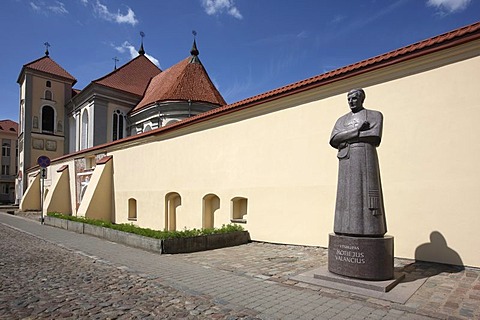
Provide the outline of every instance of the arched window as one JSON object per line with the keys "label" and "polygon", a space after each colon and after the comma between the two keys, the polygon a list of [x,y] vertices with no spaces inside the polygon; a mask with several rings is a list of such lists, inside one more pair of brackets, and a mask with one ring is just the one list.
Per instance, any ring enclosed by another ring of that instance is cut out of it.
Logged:
{"label": "arched window", "polygon": [[46,87],[51,87],[51,81],[46,81]]}
{"label": "arched window", "polygon": [[137,220],[137,203],[136,199],[132,198],[131,197],[128,201],[128,220]]}
{"label": "arched window", "polygon": [[42,132],[54,133],[55,116],[55,112],[53,108],[50,106],[43,106],[42,111]]}
{"label": "arched window", "polygon": [[152,130],[152,129],[151,125],[147,125],[147,127],[146,125],[143,131],[143,132],[147,132]]}
{"label": "arched window", "polygon": [[81,136],[81,140],[80,147],[81,149],[85,149],[88,148],[88,132],[89,122],[88,111],[86,110],[84,110],[82,115]]}
{"label": "arched window", "polygon": [[122,111],[118,110],[116,110],[113,115],[113,128],[112,141],[119,140],[117,139],[122,139],[124,135],[123,133],[124,129],[124,115]]}
{"label": "arched window", "polygon": [[50,90],[46,90],[45,93],[45,100],[53,100],[53,96],[51,91]]}

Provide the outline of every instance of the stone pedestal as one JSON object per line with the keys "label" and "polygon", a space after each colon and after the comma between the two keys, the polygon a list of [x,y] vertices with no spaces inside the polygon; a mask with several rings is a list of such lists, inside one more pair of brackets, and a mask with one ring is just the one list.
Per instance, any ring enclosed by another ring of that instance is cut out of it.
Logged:
{"label": "stone pedestal", "polygon": [[333,273],[340,275],[359,279],[380,281],[394,279],[394,239],[390,236],[386,236],[382,238],[356,237],[331,234],[329,236],[328,270]]}

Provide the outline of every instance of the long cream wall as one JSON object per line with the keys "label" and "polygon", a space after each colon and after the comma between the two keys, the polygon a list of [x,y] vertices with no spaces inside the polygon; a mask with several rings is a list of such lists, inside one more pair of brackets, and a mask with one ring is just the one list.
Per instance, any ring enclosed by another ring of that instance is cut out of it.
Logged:
{"label": "long cream wall", "polygon": [[[332,232],[338,163],[335,150],[328,145],[331,130],[337,118],[348,112],[346,92],[353,87],[364,87],[367,93],[366,107],[381,111],[385,118],[382,145],[378,148],[389,233],[395,237],[395,255],[399,257],[416,258],[447,263],[458,263],[454,253],[458,253],[464,265],[480,266],[480,236],[477,232],[480,221],[478,212],[480,205],[480,172],[476,160],[480,154],[480,145],[475,142],[477,121],[480,111],[480,94],[478,90],[480,63],[478,42],[419,58],[297,94],[149,138],[154,141],[134,146],[122,144],[123,149],[107,152],[112,157],[115,223],[128,222],[128,200],[133,197],[137,202],[137,225],[157,229],[165,228],[165,198],[174,191],[181,196],[181,204],[177,210],[177,229],[202,227],[202,198],[213,193],[220,198],[220,207],[215,213],[215,227],[230,222],[232,198],[241,197],[248,199],[247,229],[254,240],[328,247],[328,234]],[[69,164],[72,213],[76,214],[73,158],[60,162],[54,162],[53,172],[62,164]],[[430,255],[415,255],[416,248],[428,243]]]}
{"label": "long cream wall", "polygon": [[[390,229],[390,233],[396,236],[396,255],[411,257],[419,244],[428,243],[432,232],[439,232],[446,241],[446,245],[457,252],[466,265],[480,265],[480,236],[477,231],[480,221],[480,200],[478,196],[480,189],[480,170],[477,163],[480,152],[480,145],[475,141],[478,134],[476,120],[480,115],[480,93],[477,88],[479,83],[480,57],[472,59],[385,84],[372,88],[370,97],[383,101],[393,101],[383,108],[385,119],[381,167],[384,173],[383,181]],[[435,257],[438,262],[453,262],[453,256],[442,261],[442,257]],[[403,99],[404,93],[413,98]],[[437,242],[437,248],[441,252],[441,244]]]}
{"label": "long cream wall", "polygon": [[[165,194],[176,191],[183,198],[177,214],[177,228],[202,226],[202,198],[209,193],[217,195],[221,202],[215,218],[216,225],[230,222],[230,199],[240,196],[248,199],[247,228],[255,240],[297,244],[328,246],[328,235],[332,230],[337,171],[336,152],[328,144],[331,129],[336,119],[348,111],[345,93],[348,87],[363,83],[361,77],[307,92],[291,98],[298,101],[318,100],[283,109],[281,105],[290,105],[288,97],[278,102],[257,107],[258,115],[241,117],[246,111],[238,112],[227,124],[211,125],[199,131],[148,144],[113,152],[116,218],[118,222],[127,222],[128,198],[136,198],[138,207],[138,224],[155,228],[164,228]],[[477,232],[480,221],[478,211],[480,207],[480,172],[476,160],[480,154],[480,145],[475,143],[475,130],[480,111],[478,85],[478,73],[474,70],[480,70],[480,58],[476,57],[398,79],[365,87],[367,94],[366,107],[382,111],[385,117],[383,141],[379,151],[389,234],[395,236],[395,256],[415,258],[415,250],[419,245],[430,242],[430,234],[437,230],[446,240],[446,244],[459,254],[464,264],[479,266],[480,237]],[[432,243],[442,250],[431,259],[443,262],[454,262],[450,256],[444,256],[440,243]],[[263,108],[277,111],[269,113],[261,112]]]}

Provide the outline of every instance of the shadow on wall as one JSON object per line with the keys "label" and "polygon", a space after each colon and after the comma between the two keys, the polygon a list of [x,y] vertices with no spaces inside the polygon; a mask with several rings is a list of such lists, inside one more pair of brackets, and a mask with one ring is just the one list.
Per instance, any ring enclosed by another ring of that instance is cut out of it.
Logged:
{"label": "shadow on wall", "polygon": [[436,262],[440,263],[453,265],[458,266],[463,266],[463,262],[459,254],[454,250],[448,246],[446,240],[442,234],[437,231],[433,231],[430,235],[430,242],[422,244],[416,248],[415,253],[415,261],[423,261]]}
{"label": "shadow on wall", "polygon": [[459,254],[454,250],[448,247],[446,240],[441,233],[437,231],[433,231],[430,235],[430,242],[419,245],[415,251],[415,262],[399,268],[395,271],[406,273],[406,278],[401,282],[409,282],[431,277],[443,273],[455,273],[462,272],[464,269],[463,262]]}

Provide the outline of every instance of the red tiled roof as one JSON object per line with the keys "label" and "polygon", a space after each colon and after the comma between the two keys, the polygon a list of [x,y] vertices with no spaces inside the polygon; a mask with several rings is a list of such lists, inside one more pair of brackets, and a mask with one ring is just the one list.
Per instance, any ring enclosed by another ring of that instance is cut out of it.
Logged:
{"label": "red tiled roof", "polygon": [[18,123],[15,122],[11,120],[0,120],[0,131],[1,133],[5,133],[16,134],[18,131]]}
{"label": "red tiled roof", "polygon": [[62,165],[58,170],[57,168],[57,172],[62,172],[66,169],[68,169],[68,165]]}
{"label": "red tiled roof", "polygon": [[185,101],[189,100],[197,102],[206,102],[217,105],[226,105],[225,101],[213,84],[208,75],[203,65],[199,62],[198,58],[188,57],[153,78],[148,87],[143,98],[139,103],[131,112],[137,111],[149,105],[162,101]]}
{"label": "red tiled roof", "polygon": [[81,92],[81,90],[79,89],[72,88],[72,97],[73,97]]}
{"label": "red tiled roof", "polygon": [[113,156],[106,156],[96,161],[97,166],[98,165],[102,165],[105,164],[113,158]]}
{"label": "red tiled roof", "polygon": [[93,83],[99,84],[108,87],[142,96],[150,81],[153,77],[163,72],[144,55],[139,55],[126,64],[103,77],[93,81]]}
{"label": "red tiled roof", "polygon": [[24,65],[20,74],[19,79],[20,81],[20,77],[23,73],[25,69],[30,69],[39,71],[47,73],[58,76],[64,78],[73,82],[73,85],[77,80],[69,73],[57,63],[48,56],[43,57],[38,59],[34,61]]}

